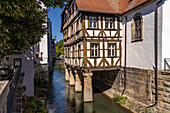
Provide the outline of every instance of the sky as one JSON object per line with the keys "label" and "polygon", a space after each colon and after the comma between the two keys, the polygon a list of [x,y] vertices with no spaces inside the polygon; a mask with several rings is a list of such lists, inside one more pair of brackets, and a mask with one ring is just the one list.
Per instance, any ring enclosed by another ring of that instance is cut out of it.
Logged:
{"label": "sky", "polygon": [[53,39],[56,35],[57,38],[57,41],[61,40],[62,38],[63,40],[63,35],[60,31],[61,25],[61,17],[60,16],[62,12],[62,9],[56,8],[55,9],[51,8],[50,9],[48,12],[48,18],[51,20],[52,24],[52,35]]}

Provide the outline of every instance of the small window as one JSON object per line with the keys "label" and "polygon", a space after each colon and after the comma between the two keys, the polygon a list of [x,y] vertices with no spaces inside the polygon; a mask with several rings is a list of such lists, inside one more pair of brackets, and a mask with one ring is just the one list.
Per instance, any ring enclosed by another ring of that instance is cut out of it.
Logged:
{"label": "small window", "polygon": [[67,52],[69,52],[67,54],[69,58],[70,56],[70,49],[69,47]]}
{"label": "small window", "polygon": [[73,24],[71,27],[71,33],[73,36],[74,33]]}
{"label": "small window", "polygon": [[89,28],[97,28],[97,17],[89,17]]}
{"label": "small window", "polygon": [[73,2],[71,9],[71,14],[75,13],[74,12],[74,4]]}
{"label": "small window", "polygon": [[74,57],[75,53],[74,55],[75,49],[73,46],[72,56],[74,59],[75,55]]}
{"label": "small window", "polygon": [[21,58],[15,58],[14,61],[14,68],[21,67],[22,66],[22,62]]}
{"label": "small window", "polygon": [[108,29],[112,29],[113,27],[113,18],[106,18],[106,28]]}
{"label": "small window", "polygon": [[112,57],[116,56],[115,53],[115,48],[116,44],[112,43],[113,44],[109,44],[108,51],[109,58],[110,57]]}
{"label": "small window", "polygon": [[78,57],[81,57],[81,45],[79,43],[78,48]]}
{"label": "small window", "polygon": [[51,47],[54,48],[54,44],[55,46],[54,42],[51,42]]}
{"label": "small window", "polygon": [[132,21],[132,41],[138,41],[142,40],[142,17],[140,13],[137,13],[134,17]]}
{"label": "small window", "polygon": [[91,56],[94,57],[98,57],[98,44],[91,44]]}

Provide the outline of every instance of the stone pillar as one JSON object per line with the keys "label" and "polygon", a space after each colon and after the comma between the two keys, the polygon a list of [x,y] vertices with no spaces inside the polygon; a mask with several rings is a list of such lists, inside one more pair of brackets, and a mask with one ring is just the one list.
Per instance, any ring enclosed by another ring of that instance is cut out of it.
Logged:
{"label": "stone pillar", "polygon": [[67,67],[65,67],[65,81],[68,82],[69,80],[69,72]]}
{"label": "stone pillar", "polygon": [[75,92],[82,92],[82,86],[79,75],[78,74],[77,70],[73,71],[75,72],[75,79],[76,77],[75,86]]}
{"label": "stone pillar", "polygon": [[68,75],[70,75],[69,80],[69,84],[70,86],[74,86],[75,84],[74,76],[71,69],[68,70],[70,70],[70,74]]}
{"label": "stone pillar", "polygon": [[84,80],[84,102],[92,102],[93,100],[93,94],[92,83],[92,79],[93,73],[92,72],[88,73],[90,72],[86,73],[88,72],[84,73],[83,72]]}

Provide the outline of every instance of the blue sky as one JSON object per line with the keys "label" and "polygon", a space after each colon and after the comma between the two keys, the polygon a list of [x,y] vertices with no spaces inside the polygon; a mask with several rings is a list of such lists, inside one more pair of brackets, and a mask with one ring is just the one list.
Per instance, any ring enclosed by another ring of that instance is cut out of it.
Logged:
{"label": "blue sky", "polygon": [[48,17],[51,21],[52,23],[52,36],[54,39],[55,35],[57,37],[57,41],[61,40],[62,38],[63,40],[63,36],[61,32],[60,33],[61,21],[61,17],[60,16],[62,12],[62,10],[58,8],[52,9],[54,8],[50,8],[50,10],[48,12]]}

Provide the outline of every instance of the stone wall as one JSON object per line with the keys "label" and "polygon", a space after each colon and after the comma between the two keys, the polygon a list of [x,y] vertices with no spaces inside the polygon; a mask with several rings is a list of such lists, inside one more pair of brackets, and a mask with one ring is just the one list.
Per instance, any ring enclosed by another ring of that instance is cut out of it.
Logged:
{"label": "stone wall", "polygon": [[[165,113],[170,112],[170,70],[169,72],[163,71],[158,71],[158,100],[159,100],[158,102],[157,109],[162,112]],[[155,97],[155,84],[154,86],[155,82],[153,78],[152,83],[152,97],[153,101]],[[154,79],[154,76],[153,77]]]}
{"label": "stone wall", "polygon": [[9,91],[9,81],[7,80],[5,81],[0,81],[0,113],[6,113],[7,111],[7,98]]}
{"label": "stone wall", "polygon": [[10,81],[9,80],[5,81],[0,81],[0,88],[1,86],[0,91],[0,113],[9,113],[11,112],[11,108],[13,100],[13,96],[15,92],[16,86],[20,77],[21,71],[21,70],[19,67],[17,70],[16,68],[16,72],[14,69],[14,75]]}
{"label": "stone wall", "polygon": [[[93,86],[99,89],[105,94],[112,98],[114,94],[117,94],[127,96],[135,101],[139,102],[146,107],[150,105],[151,105],[151,103],[155,101],[155,77],[154,70],[149,70],[136,68],[132,68],[128,67],[127,69],[126,67],[126,74],[124,74],[125,72],[122,68],[122,70],[109,71],[101,72],[94,72],[93,81]],[[154,107],[158,110],[164,112],[170,112],[170,73],[169,73],[162,71],[158,71],[158,89],[159,99],[158,104]]]}

